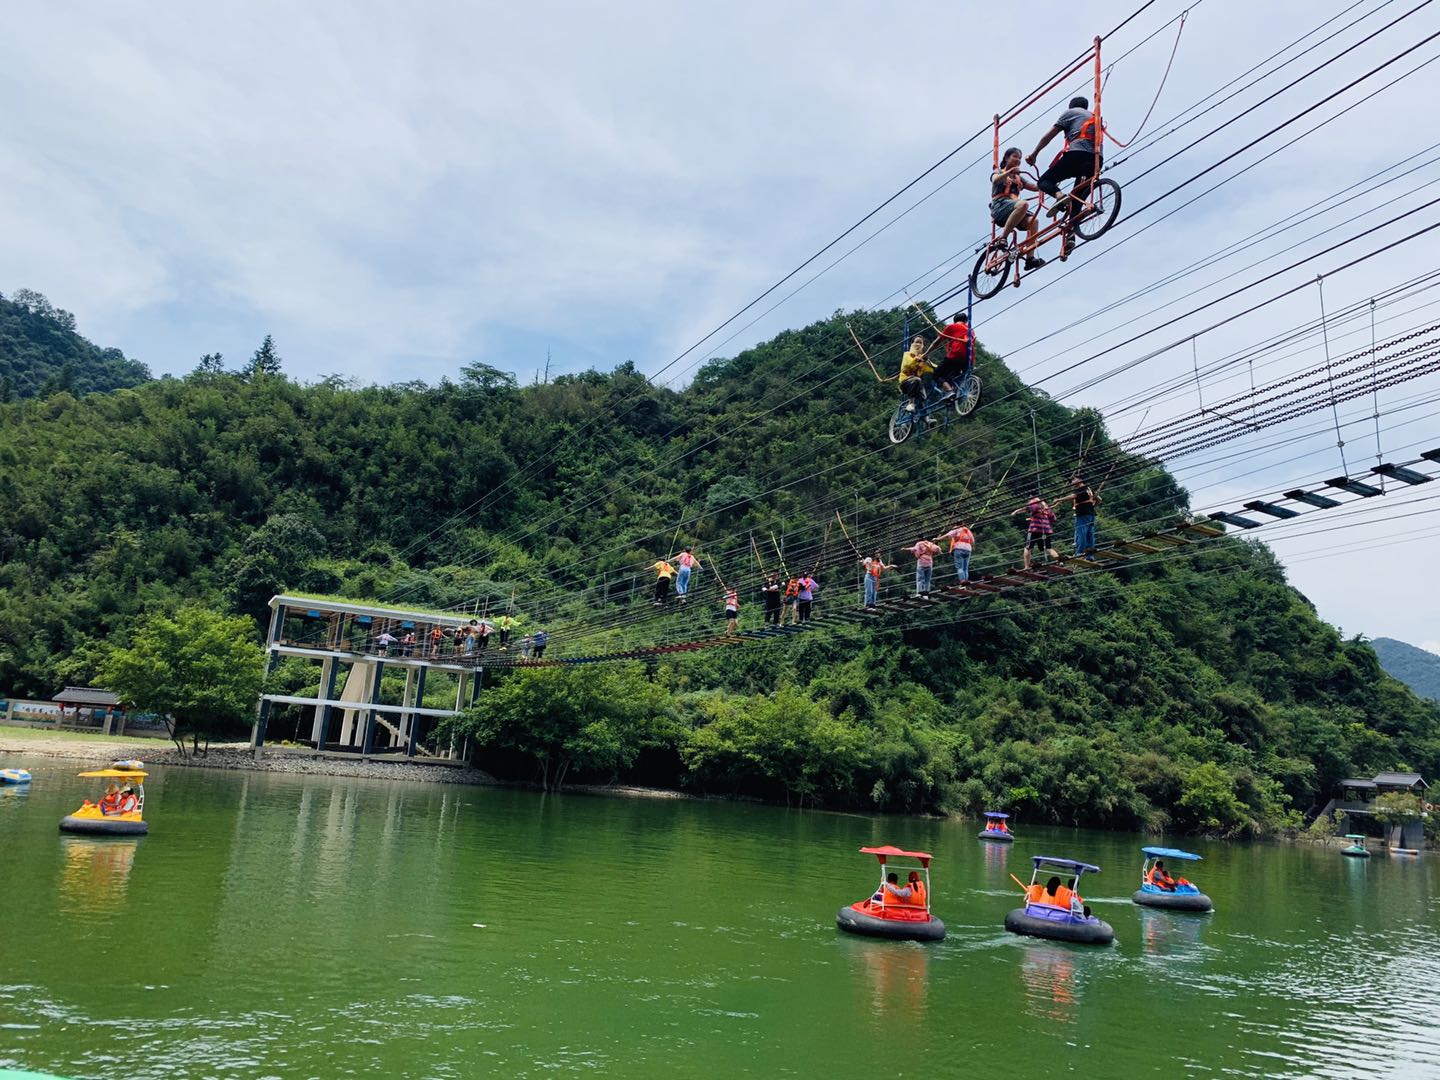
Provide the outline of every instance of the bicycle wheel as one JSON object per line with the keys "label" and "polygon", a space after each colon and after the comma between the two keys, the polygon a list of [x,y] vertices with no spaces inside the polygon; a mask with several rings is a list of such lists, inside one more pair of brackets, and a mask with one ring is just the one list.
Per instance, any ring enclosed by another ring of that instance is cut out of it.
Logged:
{"label": "bicycle wheel", "polygon": [[903,443],[912,435],[916,427],[918,418],[917,413],[907,410],[903,404],[896,409],[889,422],[888,435],[891,442],[895,444]]}
{"label": "bicycle wheel", "polygon": [[964,416],[973,412],[980,404],[982,388],[979,376],[972,370],[965,378],[954,401],[955,412],[959,415]]}
{"label": "bicycle wheel", "polygon": [[971,289],[975,297],[982,300],[994,297],[1005,285],[1009,278],[1014,255],[1012,249],[997,240],[991,242],[980,254],[972,270],[969,281]]}
{"label": "bicycle wheel", "polygon": [[1116,221],[1121,205],[1121,186],[1110,178],[1102,178],[1095,183],[1089,201],[1091,207],[1073,226],[1074,233],[1081,239],[1087,241],[1096,239],[1110,229]]}

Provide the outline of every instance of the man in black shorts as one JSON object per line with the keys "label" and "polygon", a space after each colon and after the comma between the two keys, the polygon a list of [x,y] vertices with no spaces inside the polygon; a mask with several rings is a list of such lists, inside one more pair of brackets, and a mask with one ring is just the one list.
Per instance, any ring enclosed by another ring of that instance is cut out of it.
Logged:
{"label": "man in black shorts", "polygon": [[[1041,139],[1036,148],[1025,160],[1031,165],[1035,165],[1039,155],[1056,136],[1063,134],[1066,140],[1064,150],[1037,180],[1039,189],[1057,200],[1051,214],[1064,210],[1071,218],[1089,192],[1092,182],[1104,162],[1097,146],[1099,119],[1090,109],[1086,97],[1076,97]],[[1060,183],[1066,180],[1075,180],[1070,198],[1061,198]],[[1062,247],[1062,258],[1068,255],[1073,240],[1067,228]]]}

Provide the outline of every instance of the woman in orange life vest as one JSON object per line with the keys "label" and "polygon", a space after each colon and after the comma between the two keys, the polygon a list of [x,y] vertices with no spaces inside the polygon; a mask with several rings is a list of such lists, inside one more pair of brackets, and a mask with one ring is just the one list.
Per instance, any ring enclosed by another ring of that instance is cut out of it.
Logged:
{"label": "woman in orange life vest", "polygon": [[120,812],[120,790],[115,783],[109,784],[105,793],[97,803],[97,807],[103,815],[109,816]]}
{"label": "woman in orange life vest", "polygon": [[1162,861],[1157,860],[1149,875],[1149,883],[1160,889],[1167,891],[1174,891],[1178,883],[1169,874]]}
{"label": "woman in orange life vest", "polygon": [[914,906],[923,908],[927,907],[927,897],[924,883],[918,871],[911,870],[908,876],[908,884],[911,891],[910,903]]}
{"label": "woman in orange life vest", "polygon": [[119,801],[117,812],[122,814],[135,812],[138,808],[138,799],[131,787],[127,786],[122,792]]}
{"label": "woman in orange life vest", "polygon": [[896,565],[885,563],[881,552],[876,551],[873,556],[859,560],[864,569],[864,607],[869,608],[875,608],[878,600],[878,587],[882,571],[898,569]]}
{"label": "woman in orange life vest", "polygon": [[798,623],[798,597],[800,589],[799,579],[795,577],[789,577],[782,593],[783,607],[780,622],[783,626],[787,620],[791,623]]}
{"label": "woman in orange life vest", "polygon": [[[1020,149],[1012,147],[1005,151],[999,169],[991,174],[992,188],[990,211],[993,223],[1002,229],[1002,240],[1007,240],[1018,229],[1025,228],[1028,242],[1033,243],[1038,232],[1038,220],[1023,196],[1024,190],[1039,191],[1038,187],[1020,175],[1022,162]],[[1045,260],[1035,257],[1033,245],[1024,264],[1027,270],[1037,269],[1045,264]]]}

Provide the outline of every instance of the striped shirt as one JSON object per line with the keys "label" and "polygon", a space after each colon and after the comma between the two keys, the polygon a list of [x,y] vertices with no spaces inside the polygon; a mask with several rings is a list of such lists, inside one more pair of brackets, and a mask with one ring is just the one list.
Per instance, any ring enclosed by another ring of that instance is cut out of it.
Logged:
{"label": "striped shirt", "polygon": [[1029,509],[1027,521],[1027,529],[1031,534],[1049,535],[1053,533],[1053,527],[1056,520],[1055,514],[1045,504],[1036,504]]}

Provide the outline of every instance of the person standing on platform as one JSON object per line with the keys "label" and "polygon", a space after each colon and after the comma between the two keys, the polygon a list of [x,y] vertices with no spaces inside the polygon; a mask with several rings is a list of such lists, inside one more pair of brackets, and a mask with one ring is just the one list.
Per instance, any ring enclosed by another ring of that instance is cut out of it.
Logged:
{"label": "person standing on platform", "polygon": [[809,621],[811,614],[814,598],[819,588],[818,583],[809,573],[805,573],[797,582],[796,607],[797,621],[801,623]]}
{"label": "person standing on platform", "polygon": [[389,647],[398,640],[387,631],[383,631],[375,639],[378,654],[383,657],[388,655]]}
{"label": "person standing on platform", "polygon": [[687,595],[692,574],[697,565],[698,561],[691,546],[686,546],[675,560],[678,567],[676,581],[676,595],[679,602],[683,603],[687,602]]}
{"label": "person standing on platform", "polygon": [[782,597],[783,587],[777,575],[773,573],[768,573],[761,591],[764,607],[764,625],[780,625],[782,609]]}
{"label": "person standing on platform", "polygon": [[1101,499],[1084,481],[1080,474],[1071,478],[1072,492],[1058,499],[1056,504],[1068,501],[1074,503],[1074,555],[1079,556],[1092,554],[1096,548],[1096,511]]}
{"label": "person standing on platform", "polygon": [[861,559],[860,563],[864,569],[864,605],[867,609],[876,607],[878,600],[878,592],[881,576],[884,571],[898,569],[895,565],[885,563],[881,551],[876,551],[872,556]]}
{"label": "person standing on platform", "polygon": [[799,578],[789,577],[782,592],[782,607],[781,625],[785,624],[787,620],[791,624],[799,623],[798,608]]}
{"label": "person standing on platform", "polygon": [[499,648],[502,650],[507,650],[511,631],[514,626],[514,620],[510,614],[506,613],[497,620],[497,627],[499,631]]}
{"label": "person standing on platform", "polygon": [[484,652],[488,647],[490,635],[492,631],[492,624],[487,620],[482,619],[478,624],[476,631],[478,642],[478,648],[480,652]]}
{"label": "person standing on platform", "polygon": [[1032,565],[1033,552],[1039,550],[1050,559],[1058,560],[1059,556],[1053,547],[1053,532],[1056,516],[1046,503],[1038,495],[1030,498],[1025,506],[1012,511],[1012,517],[1022,514],[1027,515],[1027,532],[1023,560],[1024,569],[1029,570]]}
{"label": "person standing on platform", "polygon": [[937,543],[948,540],[950,544],[949,550],[953,559],[958,581],[965,582],[969,580],[969,564],[973,550],[974,538],[972,531],[961,523],[936,539]]}
{"label": "person standing on platform", "polygon": [[440,657],[445,634],[444,629],[438,625],[433,627],[429,635],[429,656],[433,658]]}
{"label": "person standing on platform", "polygon": [[539,659],[543,657],[548,641],[548,634],[543,628],[538,630],[533,637],[533,646],[532,655],[534,659]]}
{"label": "person standing on platform", "polygon": [[919,598],[929,598],[933,580],[933,557],[942,550],[939,545],[928,540],[921,539],[913,546],[904,550],[916,558],[915,595]]}
{"label": "person standing on platform", "polygon": [[411,630],[402,635],[401,641],[401,653],[402,657],[408,658],[413,656],[416,642],[416,636],[415,631]]}
{"label": "person standing on platform", "polygon": [[669,594],[670,584],[676,573],[674,568],[666,559],[659,559],[651,567],[658,573],[652,603],[658,606],[663,605],[668,598]]}
{"label": "person standing on platform", "polygon": [[738,634],[738,620],[739,604],[738,591],[732,588],[727,587],[724,596],[725,608],[724,612],[727,623],[726,633],[730,635]]}

